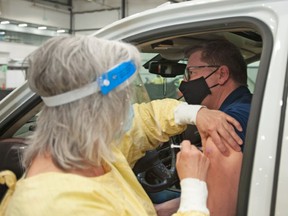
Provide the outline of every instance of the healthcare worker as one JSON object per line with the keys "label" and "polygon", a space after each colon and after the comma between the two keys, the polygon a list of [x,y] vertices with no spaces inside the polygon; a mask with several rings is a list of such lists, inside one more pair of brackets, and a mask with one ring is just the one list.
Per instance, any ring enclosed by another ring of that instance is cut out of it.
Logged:
{"label": "healthcare worker", "polygon": [[[90,36],[64,36],[50,39],[27,57],[29,68],[27,74],[28,82],[31,89],[42,97],[44,104],[43,108],[38,117],[36,130],[28,140],[29,144],[24,152],[23,161],[26,171],[24,175],[17,183],[11,172],[7,171],[1,172],[0,176],[10,188],[1,203],[0,214],[7,216],[19,216],[110,215],[142,215],[157,215],[156,211],[151,201],[137,180],[131,168],[135,163],[147,150],[156,148],[161,142],[168,140],[170,135],[175,135],[175,131],[181,132],[186,129],[186,124],[197,124],[203,136],[208,136],[203,128],[213,125],[219,130],[214,137],[219,141],[222,135],[227,139],[233,139],[237,141],[236,133],[226,126],[231,122],[239,129],[239,124],[232,118],[223,113],[221,121],[217,116],[210,125],[205,118],[210,115],[213,120],[213,112],[199,106],[195,106],[169,99],[131,106],[131,100],[133,96],[132,81],[140,66],[140,54],[134,46],[122,42],[105,40]],[[209,211],[206,206],[207,192],[205,180],[210,161],[188,141],[184,141],[181,145],[181,150],[177,156],[177,168],[181,182],[182,190],[180,209],[174,215],[209,215]],[[185,115],[181,114],[183,110],[192,108]]]}

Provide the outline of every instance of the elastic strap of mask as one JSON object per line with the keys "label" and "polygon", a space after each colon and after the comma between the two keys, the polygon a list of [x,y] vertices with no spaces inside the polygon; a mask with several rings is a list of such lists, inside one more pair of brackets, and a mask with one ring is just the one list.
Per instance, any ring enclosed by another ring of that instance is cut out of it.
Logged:
{"label": "elastic strap of mask", "polygon": [[212,71],[209,75],[204,78],[206,80],[207,79],[216,72],[219,68],[218,66],[214,71]]}
{"label": "elastic strap of mask", "polygon": [[103,95],[107,95],[111,91],[130,78],[136,71],[136,66],[133,61],[129,60],[131,61],[126,61],[119,64],[114,67],[107,72],[103,74],[99,77],[93,82],[80,88],[66,92],[61,94],[48,97],[41,97],[44,103],[49,107],[53,107],[69,103],[91,95],[100,91]]}
{"label": "elastic strap of mask", "polygon": [[[215,73],[219,68],[218,66],[214,71],[212,71],[209,75],[204,78],[205,80]],[[210,89],[215,87],[219,85],[220,84],[216,84],[214,85],[208,88]]]}
{"label": "elastic strap of mask", "polygon": [[213,85],[210,87],[208,88],[211,89],[219,85],[218,83],[214,85]]}

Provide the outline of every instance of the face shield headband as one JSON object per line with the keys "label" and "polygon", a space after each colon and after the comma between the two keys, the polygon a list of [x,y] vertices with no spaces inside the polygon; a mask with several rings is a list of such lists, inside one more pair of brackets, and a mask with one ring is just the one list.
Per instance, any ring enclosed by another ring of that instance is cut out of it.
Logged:
{"label": "face shield headband", "polygon": [[100,91],[103,95],[107,95],[111,91],[126,81],[136,73],[136,66],[133,61],[129,60],[121,63],[115,66],[107,72],[103,74],[99,77],[95,81],[80,88],[66,92],[61,94],[48,97],[41,97],[46,106],[51,107],[59,106],[65,104],[78,100],[93,94]]}

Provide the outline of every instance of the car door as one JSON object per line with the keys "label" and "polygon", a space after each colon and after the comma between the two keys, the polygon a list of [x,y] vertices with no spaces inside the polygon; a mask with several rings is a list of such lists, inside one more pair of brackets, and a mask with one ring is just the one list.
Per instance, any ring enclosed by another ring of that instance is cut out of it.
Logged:
{"label": "car door", "polygon": [[[239,35],[247,39],[244,44],[257,47],[262,50],[257,56],[244,47],[242,51],[248,63],[259,60],[259,66],[254,89],[254,93],[245,142],[246,144],[243,161],[239,189],[237,215],[269,215],[273,207],[273,187],[276,159],[277,146],[280,127],[281,111],[283,103],[283,92],[286,68],[287,54],[287,43],[285,38],[287,34],[284,19],[286,11],[282,9],[287,2],[275,1],[262,3],[258,1],[243,1],[231,4],[227,1],[218,3],[214,0],[211,4],[207,3],[207,7],[203,4],[186,3],[172,7],[163,8],[156,11],[151,10],[145,14],[141,14],[114,25],[107,27],[94,35],[123,40],[136,44],[142,52],[144,46],[163,42],[177,36],[192,35],[200,41],[207,39],[211,36],[231,32]],[[237,44],[239,38],[231,37],[226,34],[227,38]],[[165,49],[165,43],[157,49]],[[130,26],[123,27],[129,22]],[[253,56],[248,59],[249,53]]]}

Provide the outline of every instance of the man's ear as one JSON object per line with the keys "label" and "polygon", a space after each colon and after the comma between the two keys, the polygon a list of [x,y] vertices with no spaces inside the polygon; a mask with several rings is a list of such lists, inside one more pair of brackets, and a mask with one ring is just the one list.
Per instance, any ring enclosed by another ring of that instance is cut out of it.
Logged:
{"label": "man's ear", "polygon": [[224,85],[227,81],[229,79],[230,73],[229,69],[226,65],[222,65],[218,70],[219,77],[218,81],[220,85]]}

